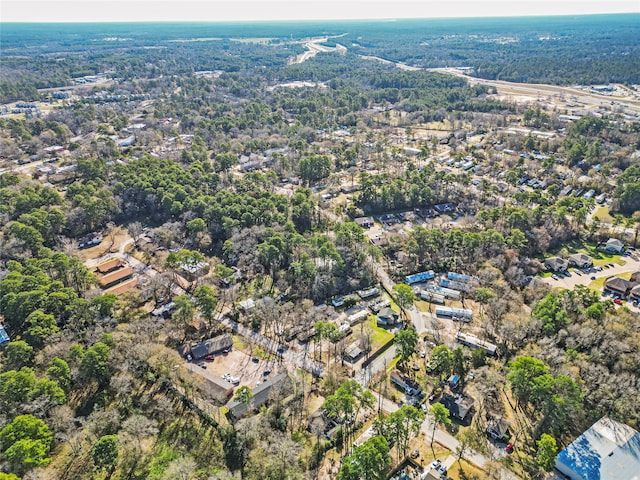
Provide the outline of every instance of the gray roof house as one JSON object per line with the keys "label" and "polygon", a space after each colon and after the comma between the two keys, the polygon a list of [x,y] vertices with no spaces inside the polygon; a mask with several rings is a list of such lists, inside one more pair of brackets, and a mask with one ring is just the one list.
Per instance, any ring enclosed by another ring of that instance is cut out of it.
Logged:
{"label": "gray roof house", "polygon": [[233,340],[230,334],[225,334],[207,340],[190,348],[194,359],[199,359],[211,354],[215,354],[223,351],[223,350],[231,348],[233,344]]}
{"label": "gray roof house", "polygon": [[593,266],[593,260],[587,255],[583,253],[578,253],[569,256],[569,264],[576,267],[581,268],[585,268]]}
{"label": "gray roof house", "polygon": [[559,257],[551,257],[544,260],[544,264],[547,269],[552,271],[561,272],[566,271],[569,264],[568,261]]}
{"label": "gray roof house", "polygon": [[468,396],[460,394],[453,395],[445,394],[442,397],[441,402],[449,411],[452,416],[457,418],[462,421],[466,419],[473,406],[474,400]]}
{"label": "gray roof house", "polygon": [[628,426],[604,416],[582,434],[557,455],[554,467],[571,480],[640,480],[640,433]]}
{"label": "gray roof house", "polygon": [[622,278],[613,276],[607,278],[604,283],[604,290],[607,290],[619,295],[622,297],[626,297],[629,293],[632,288],[635,284]]}
{"label": "gray roof house", "polygon": [[377,325],[394,325],[398,322],[399,314],[389,307],[385,307],[379,312],[377,316]]}
{"label": "gray roof house", "polygon": [[272,399],[278,394],[287,394],[291,392],[293,386],[291,380],[285,371],[264,382],[252,390],[253,397],[250,404],[248,405],[234,400],[227,405],[229,411],[229,415],[234,419],[238,419],[245,415],[251,411],[260,407]]}
{"label": "gray roof house", "polygon": [[624,242],[614,238],[610,238],[606,243],[605,248],[606,251],[614,253],[621,253],[623,250],[624,246]]}

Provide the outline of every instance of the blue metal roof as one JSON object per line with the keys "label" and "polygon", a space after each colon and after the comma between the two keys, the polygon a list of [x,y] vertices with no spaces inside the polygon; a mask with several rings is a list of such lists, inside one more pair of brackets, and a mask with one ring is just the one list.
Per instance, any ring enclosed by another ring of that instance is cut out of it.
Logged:
{"label": "blue metal roof", "polygon": [[0,325],[0,345],[4,345],[4,344],[9,342],[10,340],[10,338],[6,331],[2,325]]}

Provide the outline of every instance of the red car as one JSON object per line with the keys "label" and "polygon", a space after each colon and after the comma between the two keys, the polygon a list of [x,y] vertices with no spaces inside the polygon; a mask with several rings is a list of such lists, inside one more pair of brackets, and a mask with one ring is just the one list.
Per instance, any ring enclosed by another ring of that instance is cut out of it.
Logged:
{"label": "red car", "polygon": [[205,356],[205,359],[210,361],[214,361],[215,359],[214,355],[210,355],[212,354]]}
{"label": "red car", "polygon": [[512,443],[510,443],[506,446],[505,451],[509,454],[513,453],[514,447]]}
{"label": "red car", "polygon": [[622,300],[618,298],[616,298],[615,300],[614,298],[614,303],[618,305],[622,305]]}

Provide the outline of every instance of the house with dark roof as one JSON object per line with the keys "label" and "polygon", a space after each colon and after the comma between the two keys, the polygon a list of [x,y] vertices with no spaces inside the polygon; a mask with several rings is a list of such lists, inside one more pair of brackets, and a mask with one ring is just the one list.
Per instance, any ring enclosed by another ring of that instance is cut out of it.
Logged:
{"label": "house with dark roof", "polygon": [[252,390],[252,399],[249,405],[234,400],[227,405],[229,416],[237,420],[251,411],[260,407],[280,395],[284,396],[292,392],[293,386],[291,380],[285,371],[264,382]]}
{"label": "house with dark roof", "polygon": [[558,257],[551,257],[544,260],[544,264],[547,269],[551,271],[559,272],[563,272],[567,270],[569,263],[568,261],[562,258]]}
{"label": "house with dark roof", "polygon": [[232,347],[233,343],[233,338],[229,334],[225,334],[207,340],[199,344],[192,346],[191,350],[193,358],[197,360],[206,356],[216,354]]}
{"label": "house with dark roof", "polygon": [[587,255],[583,253],[578,253],[569,256],[569,265],[574,266],[578,268],[587,268],[593,266],[593,260]]}
{"label": "house with dark roof", "polygon": [[640,433],[627,425],[611,419],[607,417],[603,417],[582,434],[556,456],[555,468],[571,480],[640,480]]}
{"label": "house with dark roof", "polygon": [[604,289],[620,296],[621,297],[627,297],[632,289],[635,285],[634,283],[619,277],[611,276],[606,279],[604,285]]}
{"label": "house with dark roof", "polygon": [[633,300],[640,300],[640,284],[638,284],[631,289],[629,294],[629,298]]}
{"label": "house with dark roof", "polygon": [[373,217],[359,217],[354,219],[355,223],[362,228],[370,228],[374,225],[374,221]]}
{"label": "house with dark roof", "polygon": [[468,417],[474,402],[473,398],[463,394],[452,395],[445,393],[442,397],[441,402],[449,411],[451,416],[456,418],[464,422]]}

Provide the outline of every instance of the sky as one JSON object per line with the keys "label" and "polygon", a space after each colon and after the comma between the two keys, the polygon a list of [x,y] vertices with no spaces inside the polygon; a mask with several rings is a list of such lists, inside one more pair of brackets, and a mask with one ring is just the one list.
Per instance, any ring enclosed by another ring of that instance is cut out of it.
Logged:
{"label": "sky", "polygon": [[583,14],[640,12],[640,0],[506,0],[291,0],[101,0],[0,0],[0,22],[115,22],[158,21],[240,21],[305,20],[372,19],[464,17],[554,15],[576,15]]}

